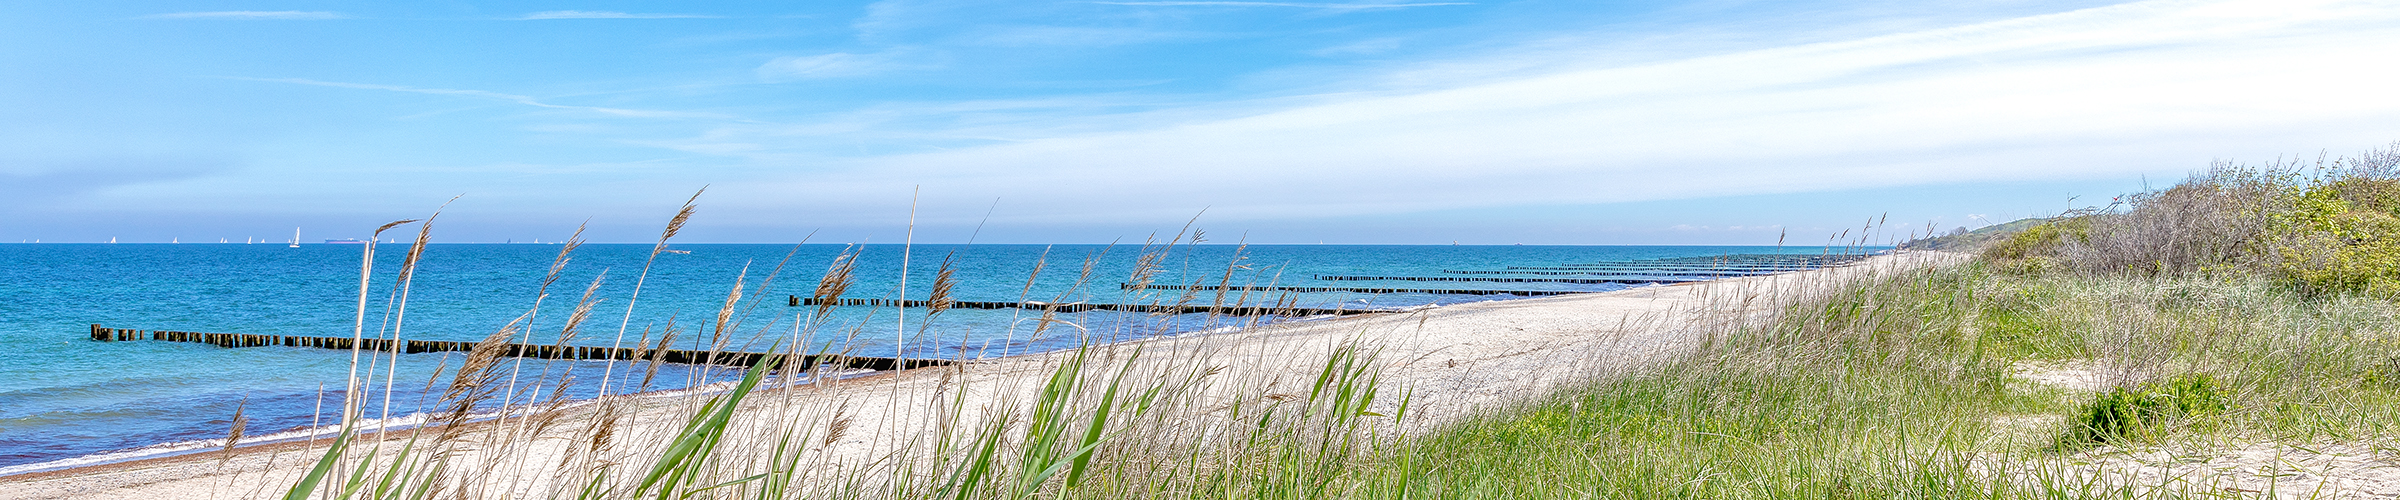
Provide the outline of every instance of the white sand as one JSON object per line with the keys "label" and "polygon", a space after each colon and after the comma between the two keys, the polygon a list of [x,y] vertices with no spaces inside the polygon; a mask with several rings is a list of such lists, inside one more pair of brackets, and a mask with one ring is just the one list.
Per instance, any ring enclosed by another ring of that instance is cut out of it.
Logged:
{"label": "white sand", "polygon": [[[2154,446],[2104,446],[2067,457],[2061,464],[2031,464],[2032,470],[2017,473],[2049,475],[2057,482],[2073,484],[2089,481],[2115,486],[2127,486],[2146,494],[2291,499],[2400,499],[2400,441],[2382,438],[2358,442],[2279,443],[2230,440],[2212,435],[2196,439],[2181,439]],[[2030,382],[2057,387],[2078,393],[2095,393],[2145,382],[2153,376],[2137,367],[2086,360],[2021,364],[2017,376]],[[2022,443],[2036,443],[2055,438],[2067,425],[2062,416],[2003,416],[1994,426]]]}

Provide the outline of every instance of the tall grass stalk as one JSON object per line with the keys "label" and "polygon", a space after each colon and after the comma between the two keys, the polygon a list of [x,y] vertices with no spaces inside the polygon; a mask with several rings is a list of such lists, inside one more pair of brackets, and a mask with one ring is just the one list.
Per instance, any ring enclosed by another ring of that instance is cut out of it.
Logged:
{"label": "tall grass stalk", "polygon": [[[696,199],[707,191],[705,186],[689,198],[669,221],[646,259],[642,272],[638,275],[634,286],[627,300],[626,311],[611,347],[623,349],[622,341],[629,326],[633,312],[648,275],[659,254],[666,252],[668,243],[683,227],[694,213]],[[611,359],[604,370],[599,393],[604,397],[609,394],[608,388],[614,377],[615,360]]]}
{"label": "tall grass stalk", "polygon": [[[2351,441],[2389,436],[2400,417],[2400,364],[2389,355],[2397,313],[2389,303],[2356,296],[2314,297],[2253,276],[2086,274],[1920,255],[1883,259],[1809,280],[1774,278],[1664,290],[1695,297],[1672,312],[1591,325],[1577,348],[1552,351],[1550,370],[1514,382],[1522,396],[1495,400],[1432,392],[1421,365],[1439,362],[1409,342],[1434,314],[1308,325],[1318,330],[1350,329],[1342,337],[1282,342],[1271,330],[1115,344],[1096,342],[1142,331],[1106,331],[1047,310],[1006,340],[1054,338],[1053,324],[1087,340],[1082,348],[894,374],[857,375],[787,356],[764,359],[723,391],[653,397],[613,394],[579,409],[554,408],[477,425],[458,418],[444,431],[485,432],[482,440],[435,438],[344,465],[339,450],[362,438],[345,431],[287,496],[343,498],[462,496],[528,498],[1789,498],[2046,498],[2172,496],[2233,483],[2179,482],[2129,472],[2108,454],[2133,445],[2181,449],[2253,442]],[[2063,368],[2102,377],[2107,388],[2139,388],[2197,373],[2228,395],[2222,412],[2177,410],[2119,441],[2075,440],[2097,395],[2028,378]],[[1177,275],[1224,290],[1246,263],[1240,251],[1224,270],[1168,272],[1176,248],[1204,238],[1188,228],[1165,242],[1146,239],[1128,283],[1150,283]],[[800,356],[818,336],[857,335],[880,318],[842,324],[821,306],[800,311],[780,336],[755,329],[781,352]],[[750,289],[745,267],[709,328],[711,350],[739,342],[741,299],[761,297],[773,274]],[[500,366],[470,355],[444,401],[469,406]],[[834,256],[811,295],[828,305],[848,292],[859,250]],[[1857,251],[1892,232],[1874,220],[1827,240],[1838,251]],[[945,260],[917,336],[927,340],[954,279]],[[1601,358],[1664,338],[1650,365]],[[1088,259],[1061,303],[1085,293],[1103,249]],[[689,202],[652,250],[651,262],[690,213]],[[1145,296],[1152,303],[1201,301],[1188,285],[1175,297]],[[560,335],[568,336],[588,305],[589,290]],[[678,336],[670,321],[656,346],[662,350]]]}

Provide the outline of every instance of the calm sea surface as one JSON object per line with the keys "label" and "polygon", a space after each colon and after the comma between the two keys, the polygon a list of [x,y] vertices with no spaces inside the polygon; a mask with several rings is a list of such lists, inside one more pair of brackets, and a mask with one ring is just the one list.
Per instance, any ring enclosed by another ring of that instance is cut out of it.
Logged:
{"label": "calm sea surface", "polygon": [[[279,347],[228,349],[190,342],[91,342],[87,326],[274,335],[348,337],[357,319],[361,244],[9,244],[0,246],[0,475],[194,449],[225,435],[239,404],[250,436],[293,437],[323,425],[320,408],[337,408],[352,359],[346,351]],[[899,298],[903,253],[900,245],[676,245],[641,276],[651,245],[587,245],[577,250],[534,311],[559,245],[435,244],[426,250],[402,311],[395,295],[395,278],[406,245],[380,245],[365,318],[368,336],[397,327],[399,337],[416,340],[478,341],[518,319],[520,342],[556,343],[562,321],[594,282],[593,311],[571,344],[605,346],[676,331],[676,347],[701,348],[715,336],[718,313],[738,284],[746,295],[723,336],[734,348],[764,349],[779,341],[862,356],[971,357],[1067,348],[1082,342],[1206,330],[1249,319],[1086,313],[1036,335],[1026,312],[1014,310],[951,310],[928,322],[922,309],[842,307],[826,318],[807,318],[815,308],[786,307],[787,294],[809,295],[838,254],[859,253],[850,298]],[[1509,290],[1611,290],[1640,285],[1423,281],[1320,281],[1317,275],[1452,276],[1443,270],[1493,270],[1525,266],[1749,253],[1820,254],[1821,248],[1693,246],[1202,246],[1178,247],[1158,258],[1152,283]],[[1176,303],[1182,291],[1125,291],[1144,250],[1133,246],[1063,245],[917,245],[909,253],[907,299],[924,300],[945,261],[955,272],[954,300]],[[1224,298],[1262,305],[1285,299],[1306,307],[1383,308],[1515,298],[1505,295],[1301,293],[1236,294]],[[458,353],[399,355],[391,410],[386,413],[376,392],[367,414],[407,416],[426,401],[425,382],[462,359]],[[610,369],[605,362],[524,360],[523,372],[576,373],[568,395],[591,398]],[[725,372],[668,364],[648,389],[670,389]],[[611,393],[638,382],[641,372],[618,365]],[[1217,301],[1215,292],[1202,292],[1196,303]],[[627,313],[638,278],[641,292]]]}

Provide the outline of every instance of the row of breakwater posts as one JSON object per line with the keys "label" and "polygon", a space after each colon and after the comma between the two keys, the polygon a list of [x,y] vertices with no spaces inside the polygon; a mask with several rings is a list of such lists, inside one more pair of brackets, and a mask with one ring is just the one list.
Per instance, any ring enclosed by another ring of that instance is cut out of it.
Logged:
{"label": "row of breakwater posts", "polygon": [[[229,348],[267,347],[274,346],[347,350],[353,349],[410,354],[472,351],[478,346],[477,342],[422,340],[359,339],[336,337],[286,336],[108,328],[93,323],[90,333],[92,340],[106,342],[146,340],[199,343]],[[634,347],[630,348],[521,344],[509,343],[501,346],[501,356],[543,359],[647,361],[661,363],[747,367],[756,365],[764,358],[778,353],[691,350]],[[807,370],[821,365],[870,370],[887,370],[945,365],[951,361],[938,359],[904,359],[821,354],[801,356],[798,369]]]}
{"label": "row of breakwater posts", "polygon": [[[1388,312],[1393,311],[1380,309],[1311,308],[1276,306],[1228,306],[1206,305],[1075,303],[965,301],[945,301],[944,309],[1027,309],[1066,313],[1076,313],[1096,310],[1162,314],[1184,314],[1201,313],[1234,316],[1276,315],[1281,316],[1336,316]],[[932,301],[916,300],[863,299],[824,299],[791,295],[788,301],[788,306],[876,306],[927,307],[933,305]]]}
{"label": "row of breakwater posts", "polygon": [[1605,284],[1681,283],[1729,277],[1759,276],[1843,266],[1871,257],[1862,254],[1813,255],[1738,254],[1731,255],[1567,264],[1551,266],[1508,266],[1499,270],[1440,270],[1441,276],[1316,275],[1311,278],[1326,281],[1418,281],[1530,283]]}
{"label": "row of breakwater posts", "polygon": [[1816,269],[1824,266],[1724,266],[1678,265],[1636,266],[1622,265],[1587,264],[1571,264],[1552,266],[1505,266],[1506,270],[1552,271],[1630,272],[1643,271],[1668,271],[1672,272],[1689,271],[1777,272],[1794,271]]}
{"label": "row of breakwater posts", "polygon": [[1611,270],[1571,270],[1549,271],[1505,270],[1441,270],[1445,274],[1491,275],[1555,275],[1578,276],[1613,276],[1636,277],[1632,279],[1657,278],[1663,280],[1685,279],[1695,277],[1736,277],[1766,275],[1806,269],[1774,270],[1728,270],[1664,269],[1652,271]]}
{"label": "row of breakwater posts", "polygon": [[[1770,268],[1789,270],[1801,270],[1844,265],[1873,257],[1872,253],[1812,254],[1739,254],[1653,259],[1626,261],[1610,261],[1561,264],[1565,267],[1590,268],[1602,267],[1609,268],[1665,267],[1713,269]],[[1510,266],[1509,269],[1534,268],[1531,266]]]}
{"label": "row of breakwater posts", "polygon": [[1560,264],[1548,266],[1506,266],[1504,272],[1525,271],[1576,271],[1600,273],[1605,272],[1664,272],[1678,274],[1705,272],[1769,274],[1783,272],[1808,270],[1847,265],[1871,257],[1865,254],[1800,255],[1737,254],[1720,256]]}
{"label": "row of breakwater posts", "polygon": [[1120,289],[1133,290],[1179,290],[1202,291],[1267,292],[1287,292],[1306,293],[1329,292],[1372,294],[1410,293],[1423,294],[1548,296],[1590,293],[1597,292],[1578,290],[1501,290],[1479,289],[1423,289],[1399,288],[1329,287],[1287,286],[1247,286],[1237,285],[1229,286],[1207,285],[1150,285],[1120,284]]}
{"label": "row of breakwater posts", "polygon": [[1652,277],[1632,278],[1534,278],[1500,277],[1438,276],[1340,276],[1318,275],[1311,278],[1324,281],[1421,281],[1466,282],[1541,283],[1598,284],[1682,283],[1687,282],[1706,281],[1710,278],[1691,277],[1687,278]]}
{"label": "row of breakwater posts", "polygon": [[[1415,281],[1618,284],[1693,282],[1715,277],[1766,274],[1846,265],[1870,257],[1862,254],[1812,255],[1749,254],[1532,266],[1509,266],[1502,270],[1442,270],[1451,276],[1313,276],[1324,281]],[[409,353],[470,352],[479,345],[475,342],[264,335],[108,328],[93,323],[89,338],[102,342],[154,340],[208,344],[226,348],[289,347]],[[509,343],[499,348],[502,356],[543,359],[647,361],[665,363],[753,367],[772,353],[666,349],[655,346],[624,348]],[[1296,317],[1333,316],[1394,312],[1388,309],[1311,308],[1282,305],[1249,306],[961,301],[946,301],[941,307],[963,309],[1026,309],[1070,313],[1099,310],[1163,314],[1272,315]],[[1124,290],[1327,292],[1374,294],[1405,293],[1428,294],[1550,296],[1593,292],[1566,290],[1510,290],[1293,286],[1119,285]],[[872,370],[893,370],[952,364],[949,360],[864,357],[822,354],[801,356],[797,367],[803,371],[820,365]],[[855,299],[826,300],[791,295],[789,306],[879,306],[928,307],[936,304],[919,300]],[[1594,275],[1590,278],[1540,278],[1456,275],[1464,274]]]}
{"label": "row of breakwater posts", "polygon": [[[1521,283],[1612,284],[1687,283],[1726,277],[1755,276],[1844,265],[1869,256],[1848,254],[1824,255],[1737,254],[1729,255],[1568,264],[1553,266],[1508,266],[1503,270],[1441,270],[1450,276],[1356,276],[1316,275],[1311,278],[1324,281],[1412,281]],[[945,301],[938,306],[947,309],[1034,309],[1068,313],[1099,310],[1167,314],[1190,314],[1312,316],[1391,312],[1381,309],[1311,308],[1283,306],[1246,306],[1074,303],[971,301]],[[1597,292],[1593,290],[1520,290],[1312,286],[1166,285],[1126,283],[1118,286],[1125,290],[1163,290],[1319,293],[1553,296]],[[928,307],[937,305],[933,301],[876,299],[826,299],[788,295],[788,306],[877,306]],[[1577,276],[1588,277],[1519,277],[1490,275]]]}

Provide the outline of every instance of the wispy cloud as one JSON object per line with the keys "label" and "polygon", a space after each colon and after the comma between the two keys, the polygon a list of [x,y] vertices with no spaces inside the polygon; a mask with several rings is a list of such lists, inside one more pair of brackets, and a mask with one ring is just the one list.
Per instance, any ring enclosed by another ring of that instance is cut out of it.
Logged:
{"label": "wispy cloud", "polygon": [[961,38],[972,40],[976,43],[1004,47],[1049,46],[1088,47],[1102,47],[1175,41],[1186,41],[1226,37],[1224,34],[1131,27],[1028,26],[1027,26],[1007,26],[965,34]]}
{"label": "wispy cloud", "polygon": [[1310,54],[1325,57],[1361,55],[1369,55],[1387,52],[1400,48],[1404,42],[1403,38],[1395,37],[1378,37],[1309,51]]}
{"label": "wispy cloud", "polygon": [[609,11],[560,10],[530,13],[515,19],[522,20],[590,19],[705,19],[722,18],[725,16],[692,14],[646,13],[633,13]]}
{"label": "wispy cloud", "polygon": [[[1140,193],[1143,198],[1213,204],[1224,217],[1330,216],[1542,204],[1582,204],[1972,182],[2103,178],[2190,171],[2214,157],[2256,158],[2300,148],[2388,143],[2400,110],[2384,85],[2400,71],[2361,64],[2400,51],[2400,5],[2334,1],[2297,5],[2259,0],[2208,2],[2146,2],[1886,36],[1638,62],[1561,62],[1563,70],[1510,74],[1405,91],[1335,92],[1278,102],[1219,104],[1268,108],[1230,118],[1124,121],[1122,128],[1063,134],[1013,134],[1020,140],[854,157],[841,172],[751,185],[764,192],[844,198],[819,186],[914,185],[963,200],[1005,193],[1044,215],[1088,212],[1096,193]],[[744,136],[738,132],[714,139],[780,151],[826,141],[825,135]],[[2364,71],[2344,78],[2291,79],[2287,75]],[[1131,209],[1110,217],[1164,217]]]}
{"label": "wispy cloud", "polygon": [[1272,7],[1338,10],[1363,10],[1442,6],[1475,5],[1470,2],[1373,3],[1316,3],[1294,2],[1220,1],[1100,1],[1091,3],[1110,5],[1139,6],[1203,6],[1226,7]]}
{"label": "wispy cloud", "polygon": [[226,77],[229,79],[343,88],[375,90],[449,96],[470,97],[503,101],[540,108],[587,111],[615,116],[646,118],[726,118],[718,114],[616,108],[587,106],[562,105],[543,102],[533,97],[478,90],[423,88],[392,85],[334,82],[293,78],[266,78]]}
{"label": "wispy cloud", "polygon": [[755,71],[760,78],[770,81],[784,81],[855,77],[866,76],[901,70],[924,69],[940,66],[933,61],[935,55],[921,50],[896,49],[888,51],[862,54],[842,52],[805,56],[791,56],[776,58],[758,67]]}
{"label": "wispy cloud", "polygon": [[207,19],[230,20],[319,20],[344,19],[349,17],[339,13],[323,11],[210,11],[206,12],[184,12],[157,14],[144,17],[159,19]]}

